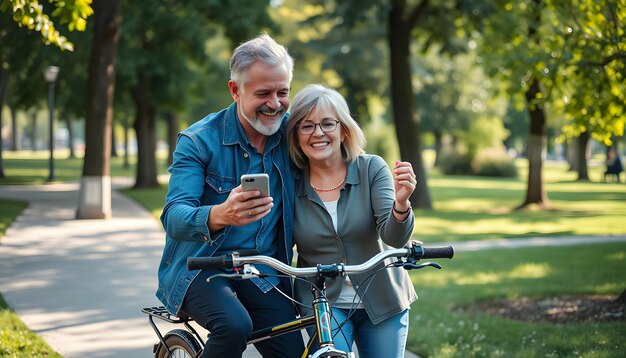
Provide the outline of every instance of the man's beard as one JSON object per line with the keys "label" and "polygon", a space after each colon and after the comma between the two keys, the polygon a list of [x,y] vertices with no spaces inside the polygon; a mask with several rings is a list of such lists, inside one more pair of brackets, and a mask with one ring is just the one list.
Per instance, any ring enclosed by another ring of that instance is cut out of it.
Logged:
{"label": "man's beard", "polygon": [[[256,130],[260,133],[264,135],[268,136],[272,135],[278,131],[281,125],[283,115],[284,117],[285,109],[282,105],[277,111],[277,116],[281,116],[281,119],[272,124],[268,126],[263,124],[263,122],[257,117],[253,119],[248,117],[241,111],[242,117]],[[274,112],[264,105],[256,109],[255,114],[259,112]]]}

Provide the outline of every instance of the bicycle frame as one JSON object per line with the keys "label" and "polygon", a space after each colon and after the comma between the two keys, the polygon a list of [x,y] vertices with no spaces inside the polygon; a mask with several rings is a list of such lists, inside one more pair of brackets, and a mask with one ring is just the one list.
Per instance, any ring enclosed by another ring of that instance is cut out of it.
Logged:
{"label": "bicycle frame", "polygon": [[[335,350],[332,336],[331,316],[329,304],[325,296],[325,288],[324,277],[320,277],[317,281],[316,287],[312,287],[312,292],[314,296],[313,306],[314,314],[278,325],[265,328],[252,332],[251,337],[246,344],[252,344],[281,335],[305,329],[311,327],[316,327],[317,331],[319,348],[310,358],[327,357],[347,358],[353,355],[336,349]],[[158,337],[160,342],[167,351],[170,357],[172,353],[158,327],[154,322],[153,318],[155,317],[173,324],[183,324],[189,332],[193,334],[199,342],[204,342],[199,334],[188,322],[194,321],[189,317],[177,317],[171,314],[163,306],[157,307],[142,308],[142,312],[148,315],[150,324]],[[315,337],[310,337],[309,342],[306,347],[302,358],[308,357],[308,349],[311,342]],[[155,352],[157,347],[153,347]]]}
{"label": "bicycle frame", "polygon": [[[311,285],[312,294],[314,298],[312,306],[314,314],[281,324],[255,331],[251,335],[248,344],[253,344],[277,336],[315,326],[316,330],[315,336],[310,337],[302,358],[308,357],[308,351],[316,335],[319,348],[309,358],[348,358],[353,356],[353,352],[347,353],[339,350],[334,347],[332,330],[330,305],[326,297],[325,288],[325,279],[329,278],[367,271],[387,258],[394,257],[398,259],[392,266],[401,267],[408,270],[421,268],[429,266],[437,268],[442,268],[439,264],[432,262],[417,263],[420,259],[431,258],[452,258],[454,253],[453,247],[425,248],[414,243],[411,247],[407,247],[400,249],[389,249],[379,253],[361,265],[330,264],[320,265],[316,267],[298,268],[289,266],[273,258],[265,256],[241,256],[238,252],[218,257],[189,258],[187,264],[188,270],[195,270],[208,268],[235,269],[235,273],[223,273],[212,276],[208,280],[218,277],[246,279],[254,277],[258,277],[259,273],[253,265],[255,263],[268,265],[285,274],[295,277],[315,277],[315,285]],[[201,347],[202,339],[189,323],[193,319],[186,317],[177,317],[171,314],[163,307],[143,308],[142,312],[148,314],[150,322],[160,341],[154,348],[154,352],[158,353],[159,345],[163,346],[171,358],[172,352],[166,341],[169,335],[178,335],[183,341],[193,339],[193,346]],[[153,317],[159,318],[167,322],[176,324],[183,323],[188,331],[177,330],[171,331],[164,337],[154,322]],[[187,347],[196,357],[201,355],[201,349],[192,349],[190,344],[179,344],[178,348],[187,352]]]}

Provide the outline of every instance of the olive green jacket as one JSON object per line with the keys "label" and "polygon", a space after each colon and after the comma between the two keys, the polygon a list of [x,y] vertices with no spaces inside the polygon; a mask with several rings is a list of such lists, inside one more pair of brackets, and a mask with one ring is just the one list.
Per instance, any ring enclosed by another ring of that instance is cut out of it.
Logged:
{"label": "olive green jacket", "polygon": [[[338,214],[338,230],[334,229],[331,217],[317,193],[311,188],[308,170],[303,170],[296,176],[294,222],[294,241],[298,251],[297,267],[308,267],[320,264],[344,263],[351,265],[361,264],[389,246],[402,247],[410,240],[414,226],[414,217],[412,211],[406,221],[398,222],[392,214],[392,207],[395,197],[392,175],[385,161],[379,156],[363,154],[348,164],[345,185],[341,190],[337,208]],[[408,273],[402,268],[391,268],[382,271],[375,275],[363,299],[364,306],[372,322],[376,324],[408,308],[417,297]],[[301,280],[295,280],[295,295],[298,300],[306,304],[309,309],[302,309],[303,313],[308,313],[313,299],[310,289],[311,285]],[[337,299],[345,280],[340,277],[326,281],[328,299],[332,304]],[[381,265],[367,273],[349,275],[354,287],[361,295],[361,287],[368,284],[367,277]]]}

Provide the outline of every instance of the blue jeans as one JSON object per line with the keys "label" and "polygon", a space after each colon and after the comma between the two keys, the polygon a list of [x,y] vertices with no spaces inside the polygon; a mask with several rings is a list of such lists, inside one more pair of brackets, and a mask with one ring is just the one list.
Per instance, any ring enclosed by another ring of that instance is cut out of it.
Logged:
{"label": "blue jeans", "polygon": [[351,352],[353,343],[356,342],[360,358],[368,358],[393,357],[400,358],[404,357],[406,344],[408,333],[409,313],[408,309],[393,316],[375,325],[371,321],[368,316],[365,309],[357,309],[356,311],[340,330],[336,329],[338,325],[346,320],[349,310],[337,308],[332,308],[332,315],[333,339],[336,348],[346,352]]}
{"label": "blue jeans", "polygon": [[[292,302],[279,293],[275,288],[264,294],[251,280],[231,280],[222,278],[214,279],[207,283],[206,278],[211,275],[207,270],[203,270],[194,280],[186,294],[181,311],[189,315],[202,326],[209,330],[211,334],[205,345],[202,357],[207,358],[241,357],[242,353],[246,348],[248,340],[252,331],[293,320],[296,314]],[[293,332],[256,343],[255,346],[263,357],[281,357],[286,358],[301,357],[304,347],[301,332]]]}

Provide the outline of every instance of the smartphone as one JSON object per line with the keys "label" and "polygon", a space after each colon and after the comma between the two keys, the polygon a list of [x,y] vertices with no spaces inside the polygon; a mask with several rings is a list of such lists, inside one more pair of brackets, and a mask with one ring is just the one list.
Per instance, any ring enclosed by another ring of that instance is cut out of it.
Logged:
{"label": "smartphone", "polygon": [[264,173],[258,174],[245,174],[241,176],[241,182],[243,191],[255,190],[259,190],[262,196],[269,196],[269,178],[268,174]]}

